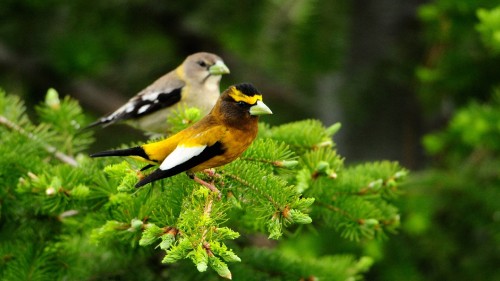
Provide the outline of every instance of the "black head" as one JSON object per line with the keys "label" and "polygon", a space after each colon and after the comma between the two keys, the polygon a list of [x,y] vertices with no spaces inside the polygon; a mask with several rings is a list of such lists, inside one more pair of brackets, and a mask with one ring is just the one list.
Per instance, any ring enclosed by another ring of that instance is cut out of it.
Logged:
{"label": "black head", "polygon": [[245,95],[249,97],[254,97],[252,96],[258,95],[262,96],[259,92],[252,84],[248,83],[241,83],[233,86],[239,91]]}

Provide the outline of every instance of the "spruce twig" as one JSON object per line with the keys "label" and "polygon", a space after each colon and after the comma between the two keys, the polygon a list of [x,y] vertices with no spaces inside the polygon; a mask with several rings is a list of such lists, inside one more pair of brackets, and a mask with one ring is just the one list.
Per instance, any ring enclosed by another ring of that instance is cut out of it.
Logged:
{"label": "spruce twig", "polygon": [[[203,215],[207,217],[210,217],[212,210],[213,200],[214,199],[210,196],[208,201],[204,208],[204,212]],[[208,232],[208,228],[207,228],[203,231],[202,236],[202,240],[203,244],[207,243],[208,245],[208,242],[206,242],[206,236]]]}
{"label": "spruce twig", "polygon": [[278,203],[270,196],[259,191],[259,189],[255,186],[250,183],[244,179],[240,178],[239,176],[224,172],[224,175],[226,175],[230,178],[237,181],[243,185],[248,187],[255,192],[266,198],[277,210],[281,209]]}
{"label": "spruce twig", "polygon": [[335,206],[325,203],[322,202],[318,200],[315,203],[319,206],[323,207],[334,212],[338,213],[347,218],[353,221],[357,221],[355,218],[346,211]]}
{"label": "spruce twig", "polygon": [[18,132],[23,135],[35,141],[41,142],[43,146],[47,152],[52,154],[58,159],[63,162],[72,166],[77,167],[78,165],[77,161],[74,158],[59,151],[54,147],[45,143],[41,140],[35,135],[25,130],[2,115],[0,115],[0,124],[9,129]]}

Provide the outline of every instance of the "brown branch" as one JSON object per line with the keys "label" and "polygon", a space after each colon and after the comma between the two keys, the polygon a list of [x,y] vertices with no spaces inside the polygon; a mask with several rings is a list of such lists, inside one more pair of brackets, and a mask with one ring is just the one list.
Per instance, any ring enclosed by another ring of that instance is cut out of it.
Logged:
{"label": "brown branch", "polygon": [[318,205],[334,212],[338,213],[352,221],[359,221],[356,219],[346,211],[339,208],[335,206],[325,203],[324,203],[317,200],[313,203]]}
{"label": "brown branch", "polygon": [[74,158],[59,151],[54,147],[50,145],[44,143],[35,135],[25,130],[5,117],[0,114],[0,124],[9,129],[17,132],[26,137],[35,141],[41,142],[43,146],[47,152],[54,155],[58,159],[63,162],[72,166],[77,167],[78,165],[77,161]]}

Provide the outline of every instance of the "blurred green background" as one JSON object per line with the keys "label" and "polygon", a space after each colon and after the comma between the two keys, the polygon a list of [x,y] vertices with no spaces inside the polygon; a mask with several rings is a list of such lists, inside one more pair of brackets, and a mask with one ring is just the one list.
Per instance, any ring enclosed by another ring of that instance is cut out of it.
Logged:
{"label": "blurred green background", "polygon": [[[78,99],[91,116],[89,121],[113,110],[161,75],[177,66],[187,55],[199,51],[209,51],[222,56],[232,73],[223,77],[221,89],[238,82],[253,82],[276,114],[265,120],[275,124],[307,118],[318,118],[328,125],[340,121],[343,127],[336,141],[339,152],[349,162],[384,159],[397,160],[412,171],[409,185],[400,202],[402,226],[399,235],[391,235],[387,241],[345,246],[376,258],[377,262],[367,276],[367,280],[500,280],[500,41],[500,0],[374,1],[285,0],[197,1],[169,1],[115,0],[111,1],[3,0],[0,7],[0,87],[25,99],[32,105],[41,102],[49,86]],[[128,140],[144,139],[143,135],[118,124],[97,132],[97,146],[110,148]],[[306,242],[329,240],[305,237],[296,247],[313,247]]]}

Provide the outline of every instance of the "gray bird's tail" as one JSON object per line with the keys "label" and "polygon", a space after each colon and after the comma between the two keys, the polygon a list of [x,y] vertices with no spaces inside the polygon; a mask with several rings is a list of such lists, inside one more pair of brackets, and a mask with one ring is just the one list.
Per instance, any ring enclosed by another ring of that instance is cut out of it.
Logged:
{"label": "gray bird's tail", "polygon": [[92,157],[99,157],[118,156],[137,156],[141,157],[145,159],[149,159],[149,158],[142,147],[138,146],[136,147],[124,149],[103,151],[95,153],[90,155]]}

